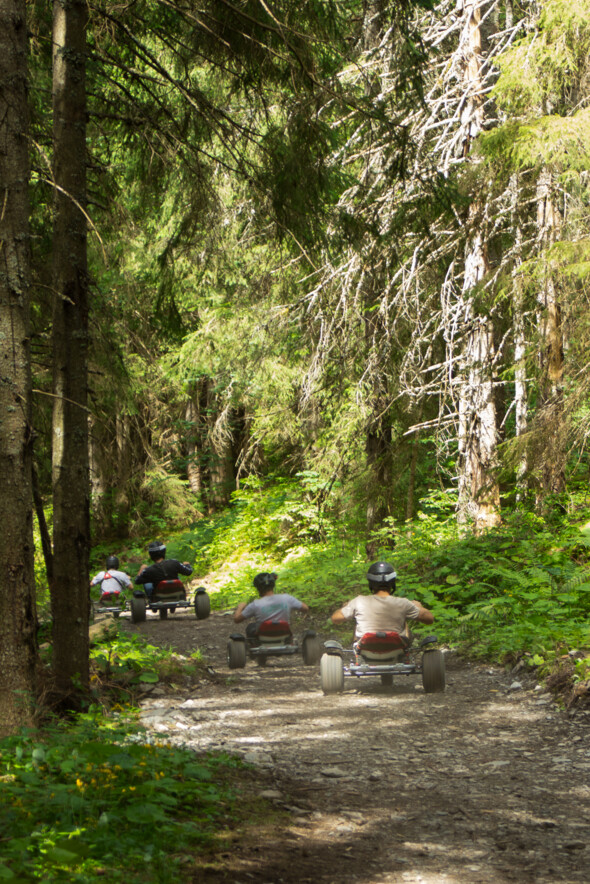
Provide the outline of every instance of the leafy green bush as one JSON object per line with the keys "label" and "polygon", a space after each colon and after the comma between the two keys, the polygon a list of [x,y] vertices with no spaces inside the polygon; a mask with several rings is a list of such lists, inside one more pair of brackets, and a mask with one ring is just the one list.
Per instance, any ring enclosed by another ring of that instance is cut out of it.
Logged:
{"label": "leafy green bush", "polygon": [[106,639],[96,644],[90,651],[90,657],[95,680],[103,678],[122,680],[128,685],[156,682],[160,680],[182,675],[195,675],[198,666],[202,661],[201,653],[197,650],[187,658],[181,658],[170,649],[165,647],[156,647],[148,643],[144,637],[138,634],[126,632],[118,628],[114,639]]}
{"label": "leafy green bush", "polygon": [[[421,502],[418,518],[398,526],[390,519],[373,536],[381,546],[374,557],[392,560],[398,573],[398,592],[422,602],[435,613],[435,629],[440,639],[477,656],[506,660],[528,654],[530,660],[548,662],[568,648],[590,648],[590,514],[578,501],[571,516],[555,507],[546,518],[522,509],[506,513],[502,526],[479,537],[460,530],[455,521],[453,496],[438,490]],[[193,579],[206,583],[214,609],[226,608],[256,595],[251,580],[261,570],[278,572],[277,590],[292,592],[308,604],[316,614],[325,615],[366,589],[366,558],[363,532],[325,499],[325,490],[314,473],[305,473],[294,479],[264,480],[250,479],[233,495],[231,505],[217,517],[196,522],[191,528],[167,537],[169,555],[194,563]],[[128,559],[145,560],[144,549],[129,548]]]}
{"label": "leafy green bush", "polygon": [[0,828],[12,836],[4,840],[0,870],[0,881],[66,881],[87,884],[97,881],[179,882],[187,879],[182,863],[192,863],[192,855],[208,847],[240,809],[231,781],[231,772],[239,768],[241,763],[225,755],[198,757],[191,751],[148,742],[130,721],[111,722],[94,711],[65,726],[56,726],[41,733],[31,731],[0,741],[0,777],[4,797],[0,809]]}

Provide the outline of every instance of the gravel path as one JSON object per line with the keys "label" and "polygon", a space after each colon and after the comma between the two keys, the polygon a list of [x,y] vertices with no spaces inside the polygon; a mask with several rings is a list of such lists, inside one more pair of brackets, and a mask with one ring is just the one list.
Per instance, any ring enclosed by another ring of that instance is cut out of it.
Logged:
{"label": "gravel path", "polygon": [[140,709],[144,725],[167,740],[191,746],[198,751],[221,750],[240,755],[259,769],[260,792],[290,814],[284,826],[260,830],[256,844],[237,836],[234,848],[198,880],[270,884],[301,882],[362,882],[366,884],[499,884],[507,881],[540,884],[586,884],[590,879],[590,713],[563,714],[533,681],[501,669],[468,664],[448,653],[446,693],[425,695],[419,676],[396,678],[392,689],[373,679],[346,679],[344,695],[323,696],[317,667],[305,667],[300,656],[271,659],[263,669],[250,660],[244,670],[227,669],[226,638],[236,628],[228,613],[213,613],[207,621],[197,621],[189,611],[178,612],[162,622],[148,612],[148,622],[128,627],[185,655],[199,647],[210,668],[210,678],[191,685],[147,687]]}

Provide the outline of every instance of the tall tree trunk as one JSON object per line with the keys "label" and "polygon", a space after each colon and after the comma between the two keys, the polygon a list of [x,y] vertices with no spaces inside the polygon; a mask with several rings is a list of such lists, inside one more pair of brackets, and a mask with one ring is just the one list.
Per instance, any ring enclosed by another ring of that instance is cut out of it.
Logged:
{"label": "tall tree trunk", "polygon": [[75,683],[85,687],[89,679],[89,583],[88,562],[90,539],[89,510],[89,439],[87,405],[88,295],[86,206],[86,105],[85,82],[87,8],[85,0],[55,0],[53,8],[53,170],[55,190],[54,206],[53,260],[54,309],[53,320],[54,377],[53,458],[54,579],[51,593],[53,620],[53,666],[58,690],[67,696]]}
{"label": "tall tree trunk", "polygon": [[0,0],[0,476],[2,483],[0,502],[0,670],[0,736],[5,736],[33,723],[33,702],[36,691],[36,623],[33,532],[31,395],[29,309],[30,264],[28,180],[27,39],[25,0]]}
{"label": "tall tree trunk", "polygon": [[[472,520],[476,531],[499,524],[499,489],[495,473],[497,450],[496,412],[493,391],[493,324],[488,317],[475,315],[474,292],[486,275],[488,268],[487,251],[483,231],[482,205],[476,201],[470,206],[467,224],[468,236],[465,248],[462,299],[462,312],[466,336],[462,358],[462,371],[459,380],[459,430],[458,517],[460,522]],[[482,66],[481,0],[460,0],[464,18],[460,49],[462,56],[465,100],[461,117],[463,154],[468,157],[474,139],[482,130],[484,119]]]}
{"label": "tall tree trunk", "polygon": [[415,515],[415,495],[416,471],[418,460],[420,441],[420,432],[416,431],[412,440],[411,453],[409,468],[409,475],[407,496],[406,505],[406,520],[411,521]]}
{"label": "tall tree trunk", "polygon": [[187,476],[191,492],[197,496],[201,495],[203,487],[201,463],[200,404],[199,397],[202,384],[199,383],[196,388],[192,390],[186,406],[185,419],[187,426],[186,444],[187,454]]}
{"label": "tall tree trunk", "polygon": [[[526,373],[526,354],[527,346],[525,322],[525,308],[523,287],[520,271],[522,260],[522,231],[517,216],[517,208],[519,193],[519,177],[515,173],[511,179],[510,185],[512,202],[512,221],[515,233],[515,260],[513,274],[512,300],[513,308],[514,373],[515,387],[514,397],[515,415],[515,434],[517,438],[524,437],[528,426],[528,399]],[[526,497],[528,464],[526,448],[521,448],[519,452],[519,458],[516,469],[517,500],[521,501]]]}
{"label": "tall tree trunk", "polygon": [[[388,404],[388,378],[374,372],[371,379],[372,387],[368,395],[369,415],[366,431],[365,450],[367,467],[366,554],[369,559],[374,558],[381,543],[372,536],[390,513],[392,494],[391,456],[392,436]],[[374,269],[373,255],[369,253],[364,258],[365,268],[363,275],[363,314],[366,360],[370,361],[375,348],[390,345],[383,343],[388,340],[379,312],[375,309],[380,300],[382,284],[378,271]],[[362,40],[363,48],[368,51],[375,50],[383,40],[384,16],[386,5],[385,0],[365,0]],[[378,150],[366,161],[362,176],[364,186],[368,188],[382,170],[383,158]],[[377,94],[383,89],[388,73],[387,67],[382,67],[378,75],[370,70],[365,77],[365,90],[367,94]]]}
{"label": "tall tree trunk", "polygon": [[[539,309],[539,334],[540,392],[539,411],[541,415],[541,432],[544,440],[540,505],[542,506],[545,495],[562,493],[565,488],[565,466],[566,456],[563,411],[563,389],[564,349],[561,319],[561,308],[553,275],[543,254],[545,267],[538,296]],[[545,251],[557,240],[560,224],[559,213],[556,204],[555,183],[550,170],[542,169],[537,184],[537,228],[540,248]]]}

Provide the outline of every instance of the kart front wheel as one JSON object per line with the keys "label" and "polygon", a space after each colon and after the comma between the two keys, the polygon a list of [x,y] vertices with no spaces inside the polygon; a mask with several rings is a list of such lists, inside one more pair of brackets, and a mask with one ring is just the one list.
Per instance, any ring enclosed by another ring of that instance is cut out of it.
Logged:
{"label": "kart front wheel", "polygon": [[168,618],[168,609],[166,608],[161,608],[160,607],[159,612],[160,619],[164,620]]}
{"label": "kart front wheel", "polygon": [[229,639],[227,646],[227,653],[228,665],[230,669],[244,668],[246,664],[246,646],[244,641]]}
{"label": "kart front wheel", "polygon": [[320,682],[323,693],[326,694],[339,693],[343,691],[344,685],[344,673],[342,659],[337,655],[325,654],[321,656],[320,665]]}
{"label": "kart front wheel", "polygon": [[422,659],[422,680],[425,693],[444,692],[446,683],[445,662],[443,653],[439,650],[424,652]]}
{"label": "kart front wheel", "polygon": [[389,673],[384,673],[386,674],[381,674],[380,679],[383,686],[391,687],[394,683],[393,674]]}
{"label": "kart front wheel", "polygon": [[209,595],[206,592],[202,591],[196,593],[194,603],[196,617],[200,620],[207,619],[209,616],[211,608],[210,599]]}
{"label": "kart front wheel", "polygon": [[144,598],[133,597],[130,604],[131,610],[131,619],[133,623],[142,622],[146,620],[146,603]]}
{"label": "kart front wheel", "polygon": [[263,667],[267,665],[268,659],[268,658],[266,654],[255,655],[255,659],[258,666]]}
{"label": "kart front wheel", "polygon": [[315,665],[319,662],[322,655],[322,646],[319,637],[315,636],[308,636],[303,639],[302,646],[302,651],[303,661],[305,665]]}

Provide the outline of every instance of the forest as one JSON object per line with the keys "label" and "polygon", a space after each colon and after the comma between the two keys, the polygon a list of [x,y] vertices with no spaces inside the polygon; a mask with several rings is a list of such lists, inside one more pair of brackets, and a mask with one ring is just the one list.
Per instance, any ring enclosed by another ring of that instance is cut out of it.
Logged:
{"label": "forest", "polygon": [[590,455],[590,210],[590,0],[88,0],[0,0],[0,475],[0,569],[0,734],[6,738],[38,724],[46,709],[86,712],[97,663],[89,642],[90,578],[113,552],[134,577],[150,540],[163,538],[173,556],[191,562],[219,611],[247,596],[257,571],[272,570],[322,618],[360,589],[369,561],[394,561],[401,589],[434,611],[439,636],[471,657],[534,667],[546,676],[559,670],[580,703],[590,686]]}

